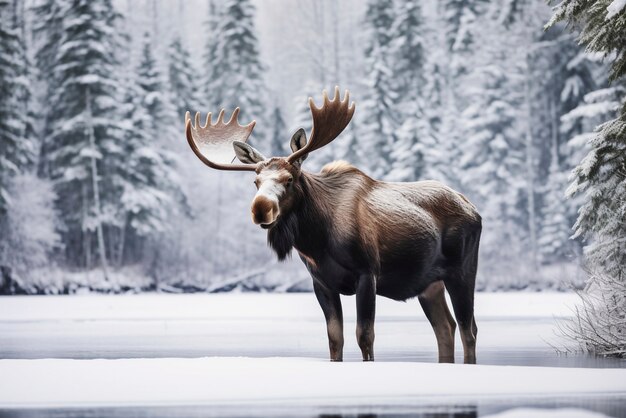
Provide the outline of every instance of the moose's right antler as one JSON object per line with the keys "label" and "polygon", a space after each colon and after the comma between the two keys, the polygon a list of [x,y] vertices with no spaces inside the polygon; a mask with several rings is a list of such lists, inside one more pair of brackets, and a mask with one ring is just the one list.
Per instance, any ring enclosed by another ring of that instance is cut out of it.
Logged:
{"label": "moose's right antler", "polygon": [[220,110],[216,124],[212,124],[211,118],[212,114],[208,113],[204,127],[200,125],[200,112],[195,113],[195,126],[192,124],[190,112],[186,112],[185,118],[186,126],[186,135],[189,145],[200,160],[211,168],[223,170],[248,171],[253,171],[257,168],[257,164],[231,164],[235,157],[233,146],[234,141],[246,142],[256,124],[255,120],[245,126],[238,125],[238,116],[240,109],[236,108],[228,122],[224,123],[224,109]]}
{"label": "moose's right antler", "polygon": [[313,122],[313,128],[310,135],[310,139],[305,146],[289,156],[286,160],[291,163],[297,160],[304,155],[322,147],[333,141],[345,128],[351,120],[355,110],[354,101],[350,105],[349,98],[349,91],[345,89],[344,99],[340,100],[339,86],[335,87],[333,100],[329,100],[326,90],[323,91],[323,102],[321,107],[317,108],[312,98],[309,98],[309,104],[311,111]]}

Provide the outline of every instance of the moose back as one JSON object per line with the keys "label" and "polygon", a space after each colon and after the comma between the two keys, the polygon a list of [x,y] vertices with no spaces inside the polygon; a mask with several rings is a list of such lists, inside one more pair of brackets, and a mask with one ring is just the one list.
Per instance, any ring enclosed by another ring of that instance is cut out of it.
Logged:
{"label": "moose back", "polygon": [[[342,101],[337,87],[332,100],[324,91],[322,104],[319,108],[309,99],[313,124],[308,142],[303,129],[299,129],[290,140],[291,156],[268,158],[246,143],[256,122],[241,127],[238,122],[239,108],[235,109],[229,121],[225,123],[223,109],[214,124],[209,113],[203,126],[197,113],[193,124],[188,111],[186,118],[186,135],[190,146],[199,159],[212,168],[254,172],[257,191],[251,206],[252,221],[267,231],[269,245],[281,261],[295,249],[311,274],[315,293],[326,319],[331,361],[341,361],[343,357],[343,318],[340,294],[356,296],[357,322],[357,339],[364,361],[374,360],[375,299],[377,294],[399,301],[417,297],[436,335],[440,362],[454,362],[454,337],[457,321],[460,330],[465,363],[474,363],[477,328],[474,316],[474,293],[481,225],[481,218],[476,209],[463,195],[436,181],[422,181],[407,183],[389,183],[375,180],[342,160],[328,164],[317,175],[300,169],[308,154],[332,142],[350,122],[355,109],[347,90]],[[445,298],[445,289],[449,293],[455,316],[450,313]],[[231,164],[235,156],[241,163]]]}

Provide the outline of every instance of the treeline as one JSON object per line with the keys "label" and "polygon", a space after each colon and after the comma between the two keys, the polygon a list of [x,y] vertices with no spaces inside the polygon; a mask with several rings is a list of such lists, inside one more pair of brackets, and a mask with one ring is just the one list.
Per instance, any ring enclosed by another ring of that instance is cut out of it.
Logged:
{"label": "treeline", "polygon": [[[276,275],[263,234],[250,224],[247,212],[252,183],[241,174],[212,172],[198,163],[188,149],[182,133],[184,111],[242,107],[240,121],[258,120],[252,140],[267,155],[284,155],[292,128],[311,128],[307,99],[336,84],[350,88],[358,106],[355,119],[341,139],[306,161],[308,170],[343,157],[376,178],[392,181],[441,180],[466,193],[478,207],[484,219],[479,285],[484,288],[560,288],[581,283],[582,239],[569,239],[584,196],[565,197],[569,174],[589,150],[588,141],[596,125],[615,116],[625,91],[621,84],[609,85],[602,57],[584,52],[570,33],[557,25],[548,31],[543,28],[552,13],[548,5],[534,1],[445,0],[429,8],[419,1],[370,0],[365,7],[355,0],[339,4],[328,0],[285,2],[273,10],[271,26],[282,35],[259,42],[257,11],[250,0],[206,1],[201,43],[191,51],[182,20],[166,33],[158,31],[158,0],[123,10],[111,0],[0,0],[0,141],[0,258],[5,284],[12,281],[28,292],[71,292],[84,288],[106,291],[162,289],[202,290],[239,275],[250,289],[286,288],[306,278],[305,270],[291,267]],[[136,24],[136,15],[147,16],[148,24]],[[290,49],[280,42],[295,42],[304,47]]]}

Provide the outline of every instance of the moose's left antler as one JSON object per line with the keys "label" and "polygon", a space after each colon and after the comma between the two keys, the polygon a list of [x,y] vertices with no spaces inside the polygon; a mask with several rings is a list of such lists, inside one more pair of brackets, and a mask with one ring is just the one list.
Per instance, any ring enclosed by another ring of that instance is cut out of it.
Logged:
{"label": "moose's left antler", "polygon": [[257,164],[231,164],[235,157],[233,146],[233,142],[237,141],[246,142],[257,122],[253,121],[244,127],[238,124],[238,116],[240,109],[236,108],[228,122],[224,122],[224,109],[220,110],[216,124],[212,124],[211,118],[212,114],[208,113],[204,127],[200,123],[200,112],[195,113],[195,125],[192,124],[190,112],[186,112],[185,118],[186,126],[186,136],[190,146],[199,159],[211,168],[223,170],[246,171],[253,171],[257,168]]}
{"label": "moose's left antler", "polygon": [[349,103],[349,91],[345,89],[344,99],[340,101],[339,87],[335,87],[334,97],[330,101],[326,90],[323,91],[323,102],[321,107],[317,108],[312,98],[308,98],[313,121],[313,128],[310,135],[310,139],[304,147],[287,157],[287,161],[291,163],[297,160],[301,157],[332,142],[345,128],[351,120],[355,110],[354,102]]}

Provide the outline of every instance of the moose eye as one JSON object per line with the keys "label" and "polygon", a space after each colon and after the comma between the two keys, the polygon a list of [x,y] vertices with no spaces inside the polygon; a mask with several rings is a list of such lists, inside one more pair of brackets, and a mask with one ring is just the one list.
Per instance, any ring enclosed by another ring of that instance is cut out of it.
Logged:
{"label": "moose eye", "polygon": [[293,176],[292,178],[291,176],[287,178],[287,184],[290,185],[293,183]]}

